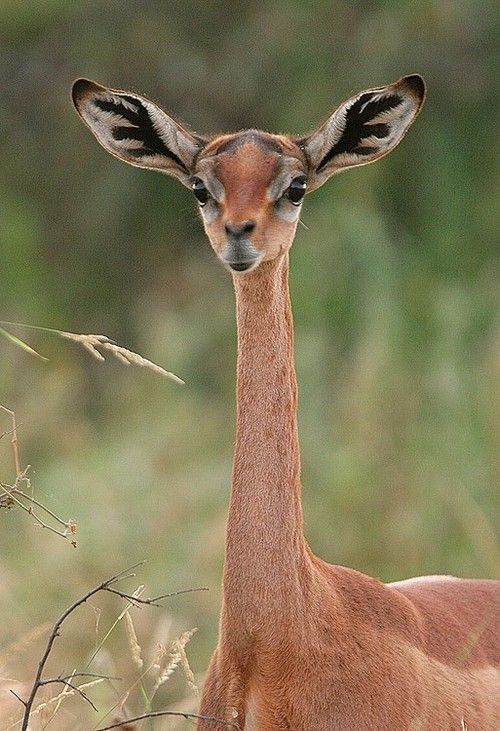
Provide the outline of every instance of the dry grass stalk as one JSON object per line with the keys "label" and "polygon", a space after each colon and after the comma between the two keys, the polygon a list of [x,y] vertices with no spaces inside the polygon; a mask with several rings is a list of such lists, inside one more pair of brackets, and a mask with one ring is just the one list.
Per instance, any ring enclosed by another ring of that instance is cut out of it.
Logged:
{"label": "dry grass stalk", "polygon": [[[0,325],[28,328],[58,335],[63,338],[78,343],[97,360],[104,362],[105,358],[101,351],[108,352],[125,365],[133,365],[145,368],[181,384],[185,382],[177,376],[151,361],[136,353],[116,344],[113,340],[104,335],[88,334],[79,334],[56,329],[13,322],[0,321]],[[47,361],[47,359],[21,340],[0,326],[0,333],[11,341],[31,354]]]}
{"label": "dry grass stalk", "polygon": [[132,619],[129,611],[127,610],[125,614],[126,629],[132,660],[139,671],[141,671],[143,667],[143,660],[141,654],[141,648],[139,644]]}
{"label": "dry grass stalk", "polygon": [[[60,629],[67,618],[78,608],[99,592],[113,592],[113,587],[117,582],[136,576],[132,572],[139,564],[122,571],[98,585],[79,598],[69,607],[63,613],[55,623],[49,636],[45,649],[38,665],[37,671],[27,699],[25,700],[12,691],[24,707],[24,714],[21,720],[21,731],[28,731],[31,716],[34,712],[33,708],[36,695],[42,687],[52,684],[62,683],[77,693],[89,703],[95,709],[94,705],[82,689],[96,684],[90,680],[90,685],[74,686],[70,679],[79,676],[96,677],[93,673],[74,673],[71,677],[43,678],[47,661],[51,653],[55,639],[61,635]],[[144,600],[121,591],[120,596],[131,603],[148,603],[152,600]],[[104,680],[104,676],[97,676],[98,681]],[[64,687],[63,692],[68,689]]]}
{"label": "dry grass stalk", "polygon": [[[125,617],[129,610],[134,604],[132,599],[139,599],[144,592],[145,588],[145,585],[139,585],[135,591],[130,595],[131,599],[129,599],[128,603],[120,613],[107,631],[102,639],[97,645],[86,666],[88,668],[94,660],[109,637],[121,620]],[[97,625],[96,630],[97,632]]]}
{"label": "dry grass stalk", "polygon": [[[178,640],[177,644],[180,655],[180,664],[183,670],[189,687],[193,690],[196,695],[198,696],[199,690],[195,682],[194,675],[190,667],[189,663],[185,649],[185,645],[181,644]],[[197,630],[196,629],[191,631],[193,632]]]}
{"label": "dry grass stalk", "polygon": [[185,383],[179,377],[140,355],[121,346],[119,346],[106,336],[102,335],[86,334],[78,334],[62,331],[55,331],[62,337],[71,340],[80,344],[96,359],[103,362],[106,359],[100,350],[110,353],[121,362],[126,365],[133,365],[146,368],[158,374],[168,378],[180,384]]}
{"label": "dry grass stalk", "polygon": [[4,329],[5,328],[0,327],[0,334],[5,338],[17,346],[24,350],[30,354],[43,361],[47,361],[48,359],[39,353],[26,343],[16,336]]}
{"label": "dry grass stalk", "polygon": [[0,404],[0,409],[10,416],[12,425],[10,432],[5,432],[1,434],[0,439],[9,434],[11,435],[11,442],[13,449],[14,458],[16,474],[16,478],[20,477],[22,473],[18,439],[17,436],[17,425],[15,412]]}
{"label": "dry grass stalk", "polygon": [[51,699],[52,695],[49,686],[45,686],[42,690],[41,695],[43,700],[40,706],[41,709],[39,713],[40,723],[43,729],[48,724],[55,714],[55,713],[50,705],[47,705]]}
{"label": "dry grass stalk", "polygon": [[[52,709],[52,713],[51,720],[55,717],[63,701],[68,694],[64,692],[71,689],[69,685],[65,685],[62,692],[56,697],[57,701],[54,709]],[[76,670],[74,669],[68,679],[70,683],[72,683]]]}
{"label": "dry grass stalk", "polygon": [[[153,667],[158,667],[158,675],[150,697],[150,702],[160,687],[168,680],[178,666],[182,661],[184,655],[186,664],[192,676],[184,649],[191,638],[198,629],[194,628],[183,633],[172,642],[169,654],[163,644],[158,646],[158,662],[154,663]],[[166,658],[168,653],[169,655],[168,663],[164,664],[164,658]],[[192,681],[195,688],[194,681],[194,677],[192,677]],[[190,678],[187,675],[189,683]]]}
{"label": "dry grass stalk", "polygon": [[123,723],[118,727],[123,731],[134,730],[137,726],[128,724],[126,720],[130,715],[126,710],[126,706],[130,693],[128,689],[122,696],[118,703],[114,709],[114,719]]}
{"label": "dry grass stalk", "polygon": [[158,669],[158,674],[150,696],[150,701],[152,701],[158,690],[169,678],[177,667],[181,658],[177,655],[170,655],[170,659],[168,663],[163,666],[163,658],[167,657],[168,651],[164,645],[159,644],[158,649],[158,661],[151,666]]}
{"label": "dry grass stalk", "polygon": [[[60,693],[39,704],[36,708],[30,711],[30,719],[37,716],[44,717],[50,711],[49,723],[56,714],[59,709],[62,702],[68,698],[78,693],[84,692],[85,690],[104,682],[105,678],[98,678],[79,685],[74,688],[65,685]],[[19,726],[23,719],[18,717],[14,722],[2,728],[2,731],[9,731]]]}
{"label": "dry grass stalk", "polygon": [[[61,628],[70,615],[100,592],[105,592],[117,595],[126,601],[126,606],[106,634],[93,656],[98,652],[104,641],[120,620],[125,616],[132,656],[137,667],[141,669],[140,674],[118,702],[101,719],[100,723],[118,708],[122,709],[132,689],[140,685],[147,707],[146,712],[132,718],[125,718],[104,728],[126,728],[136,721],[169,716],[195,718],[195,715],[183,712],[151,711],[151,701],[155,692],[170,676],[177,666],[181,664],[192,687],[194,687],[194,678],[188,663],[184,648],[195,632],[196,628],[183,633],[171,644],[170,659],[161,671],[163,656],[167,655],[166,649],[162,648],[162,657],[158,663],[159,672],[152,695],[148,697],[143,684],[144,677],[151,671],[154,662],[144,669],[141,651],[129,611],[131,607],[140,605],[159,606],[158,601],[183,592],[177,592],[150,598],[143,598],[144,586],[139,586],[132,594],[115,588],[118,582],[135,577],[134,569],[140,564],[136,565],[118,573],[92,589],[72,603],[62,614],[53,626],[49,636],[28,695],[25,699],[10,687],[10,692],[24,707],[23,717],[4,727],[2,731],[21,726],[20,731],[29,731],[31,719],[36,716],[44,720],[45,726],[50,723],[67,697],[77,694],[97,712],[97,707],[84,691],[105,681],[119,680],[117,678],[94,673],[74,671],[68,676],[45,677],[45,668],[57,637],[61,637]],[[63,686],[62,691],[56,695],[47,699],[45,693],[48,686],[59,684]],[[210,719],[224,726],[239,727],[216,718]],[[40,691],[44,694],[43,700],[35,706],[35,698]],[[87,677],[91,679],[79,685],[75,684],[75,679]]]}
{"label": "dry grass stalk", "polygon": [[100,684],[105,681],[105,678],[98,678],[79,685],[73,688],[68,685],[64,686],[61,692],[47,701],[39,705],[30,713],[30,717],[38,715],[47,707],[57,703],[56,709],[52,716],[53,717],[57,711],[62,701],[68,697]]}

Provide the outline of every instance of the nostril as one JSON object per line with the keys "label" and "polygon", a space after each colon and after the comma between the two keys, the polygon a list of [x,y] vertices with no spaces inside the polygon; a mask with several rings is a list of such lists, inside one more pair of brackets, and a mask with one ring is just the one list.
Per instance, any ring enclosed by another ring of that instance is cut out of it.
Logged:
{"label": "nostril", "polygon": [[242,232],[243,233],[251,233],[255,228],[256,223],[252,220],[247,220],[241,224]]}
{"label": "nostril", "polygon": [[241,236],[245,234],[250,234],[254,230],[256,225],[255,221],[251,220],[247,220],[240,223],[235,224],[227,223],[225,225],[225,230],[228,235],[237,236]]}

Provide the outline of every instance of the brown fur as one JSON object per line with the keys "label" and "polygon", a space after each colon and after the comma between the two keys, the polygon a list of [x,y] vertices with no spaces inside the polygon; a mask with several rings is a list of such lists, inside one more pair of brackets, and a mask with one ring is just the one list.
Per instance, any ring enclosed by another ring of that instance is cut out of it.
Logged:
{"label": "brown fur", "polygon": [[[261,135],[240,133],[223,138],[222,153],[219,145],[209,146],[203,153],[198,164],[206,178],[214,177],[225,191],[219,204],[220,213],[213,222],[205,223],[205,229],[215,253],[220,257],[227,243],[225,225],[252,219],[256,222],[256,228],[251,237],[254,248],[263,254],[264,260],[271,260],[288,249],[295,233],[297,223],[284,221],[273,215],[273,202],[269,197],[268,192],[273,180],[291,170],[294,175],[304,174],[308,171],[305,159],[299,148],[289,140],[286,149],[280,136],[268,135],[263,138],[268,144],[263,144]],[[279,153],[269,146],[269,140],[275,140],[278,147],[287,153]]]}
{"label": "brown fur", "polygon": [[[200,181],[208,196],[201,201],[204,225],[213,249],[228,268],[236,262],[227,257],[228,235],[240,226],[246,238],[230,245],[252,264],[245,274],[233,274],[237,308],[238,340],[236,445],[227,532],[219,642],[208,669],[200,710],[201,714],[226,720],[250,731],[462,731],[495,731],[500,728],[500,582],[429,577],[386,585],[353,570],[327,564],[313,556],[304,538],[300,491],[300,462],[296,415],[297,394],[293,357],[293,329],[288,290],[288,255],[300,212],[287,193],[294,178],[307,179],[307,190],[314,190],[338,170],[375,161],[394,149],[421,109],[425,94],[424,81],[413,74],[385,87],[368,90],[343,103],[317,131],[301,139],[249,130],[208,140],[190,133],[148,99],[80,79],[74,84],[73,99],[80,115],[108,152],[134,165],[160,170],[176,176],[187,188]],[[199,720],[199,731],[220,728],[220,724]]]}
{"label": "brown fur", "polygon": [[[264,264],[246,277],[235,276],[238,329],[237,437],[231,499],[227,529],[220,638],[206,678],[200,713],[238,722],[243,729],[295,731],[365,730],[461,729],[462,718],[468,729],[500,729],[500,644],[495,636],[500,612],[500,583],[492,581],[473,581],[441,577],[384,585],[351,569],[329,565],[312,555],[303,537],[296,416],[296,386],[293,362],[293,333],[287,281],[288,263],[286,257]],[[198,727],[204,731],[217,727],[201,720]]]}

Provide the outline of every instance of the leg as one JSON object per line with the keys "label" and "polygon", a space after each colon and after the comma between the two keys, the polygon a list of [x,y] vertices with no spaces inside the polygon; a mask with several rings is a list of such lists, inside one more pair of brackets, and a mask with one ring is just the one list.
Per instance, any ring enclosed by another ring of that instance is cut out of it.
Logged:
{"label": "leg", "polygon": [[[245,695],[243,679],[241,673],[235,670],[233,666],[221,659],[219,649],[216,649],[210,662],[203,688],[199,712],[200,716],[207,716],[233,724],[238,728],[243,729],[245,724]],[[197,724],[198,731],[220,731],[224,728],[223,724],[213,721],[199,720]]]}

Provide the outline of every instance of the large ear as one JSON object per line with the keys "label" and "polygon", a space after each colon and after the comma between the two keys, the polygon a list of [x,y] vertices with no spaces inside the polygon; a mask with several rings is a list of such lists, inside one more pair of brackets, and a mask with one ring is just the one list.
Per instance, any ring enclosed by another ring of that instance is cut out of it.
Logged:
{"label": "large ear", "polygon": [[297,141],[308,158],[311,169],[309,191],[321,185],[333,174],[343,169],[372,162],[388,153],[399,143],[421,109],[425,95],[425,83],[420,75],[410,75],[384,87],[364,91],[344,102],[321,127],[309,136]]}
{"label": "large ear", "polygon": [[157,106],[146,98],[132,93],[110,89],[87,79],[79,79],[73,83],[72,94],[73,102],[78,113],[103,147],[113,155],[133,165],[169,173],[180,179],[182,183],[190,187],[190,176],[196,156],[205,144],[205,140],[189,132]]}

